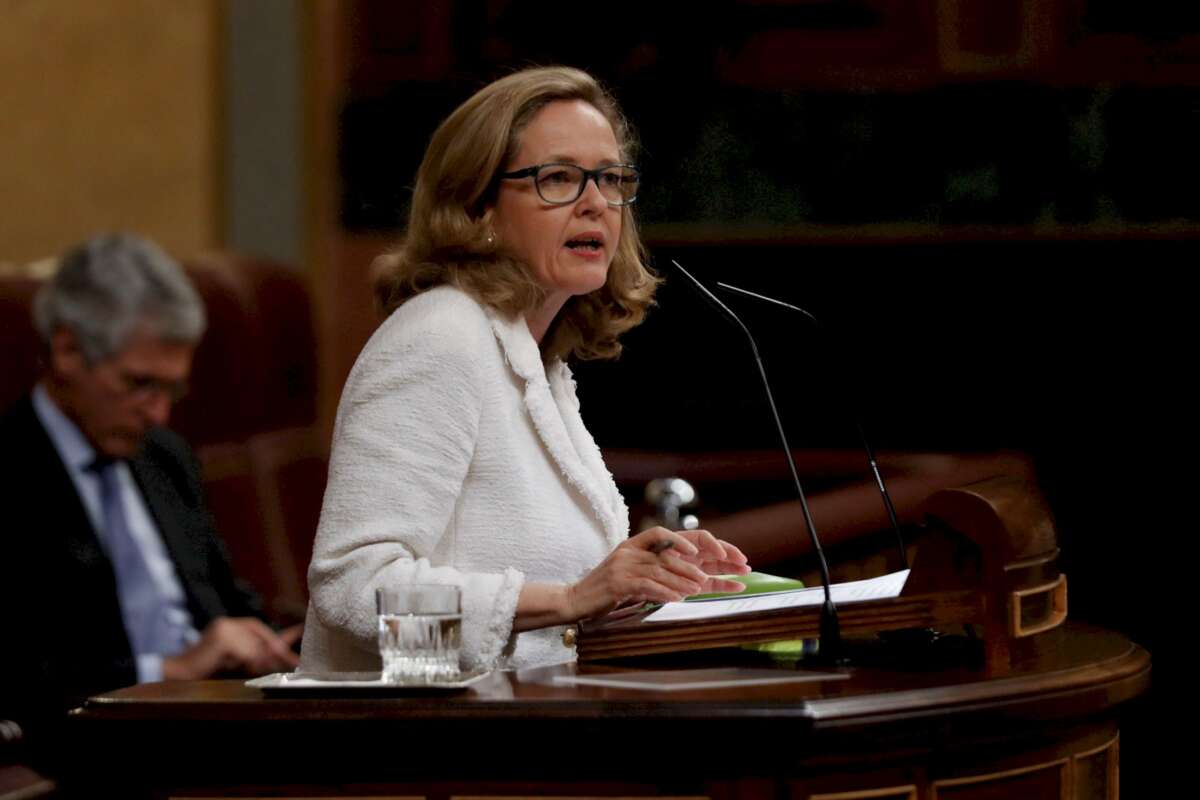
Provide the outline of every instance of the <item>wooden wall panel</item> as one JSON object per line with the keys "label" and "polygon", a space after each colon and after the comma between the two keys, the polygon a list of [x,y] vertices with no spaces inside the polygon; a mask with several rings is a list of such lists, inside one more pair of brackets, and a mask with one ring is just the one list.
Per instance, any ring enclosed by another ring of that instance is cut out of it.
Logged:
{"label": "wooden wall panel", "polygon": [[98,230],[120,228],[141,231],[176,253],[191,253],[219,242],[221,49],[219,27],[222,4],[211,0],[187,0],[165,3],[154,0],[2,0],[3,23],[0,27],[0,216],[0,261],[21,262],[60,252],[63,247]]}

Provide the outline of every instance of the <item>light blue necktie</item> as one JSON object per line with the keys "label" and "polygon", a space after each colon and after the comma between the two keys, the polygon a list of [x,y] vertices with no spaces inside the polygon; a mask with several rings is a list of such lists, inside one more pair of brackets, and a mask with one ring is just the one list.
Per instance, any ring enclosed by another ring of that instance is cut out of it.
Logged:
{"label": "light blue necktie", "polygon": [[90,468],[100,479],[103,530],[101,536],[109,555],[115,574],[122,617],[134,655],[152,654],[171,655],[183,649],[183,632],[168,621],[167,607],[150,572],[144,556],[130,530],[121,496],[117,462],[98,458]]}

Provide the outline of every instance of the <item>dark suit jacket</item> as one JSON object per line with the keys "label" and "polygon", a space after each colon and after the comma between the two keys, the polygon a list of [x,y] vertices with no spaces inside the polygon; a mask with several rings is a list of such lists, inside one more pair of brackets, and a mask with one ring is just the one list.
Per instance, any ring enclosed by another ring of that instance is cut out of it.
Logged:
{"label": "dark suit jacket", "polygon": [[[15,718],[28,728],[54,720],[92,694],[136,683],[136,666],[120,613],[114,573],[65,467],[27,397],[0,419],[0,631],[0,717]],[[235,579],[204,502],[198,464],[181,438],[160,428],[151,432],[130,466],[175,565],[195,626],[201,630],[217,616],[262,616],[259,600]]]}

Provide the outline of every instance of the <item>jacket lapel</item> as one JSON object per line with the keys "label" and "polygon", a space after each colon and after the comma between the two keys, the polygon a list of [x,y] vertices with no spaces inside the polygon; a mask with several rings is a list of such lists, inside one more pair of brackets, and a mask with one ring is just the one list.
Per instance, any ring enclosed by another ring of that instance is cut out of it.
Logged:
{"label": "jacket lapel", "polygon": [[602,525],[609,548],[615,547],[628,536],[628,512],[611,476],[604,466],[600,452],[582,422],[570,372],[566,365],[557,360],[547,369],[543,364],[538,346],[530,334],[523,318],[506,319],[487,307],[492,328],[510,367],[525,383],[523,400],[541,442],[570,485],[581,493]]}
{"label": "jacket lapel", "polygon": [[67,551],[80,566],[115,585],[111,564],[103,548],[67,469],[63,463],[50,437],[38,418],[31,402],[26,398],[18,408],[20,422],[17,428],[30,438],[28,446],[17,445],[18,452],[25,451],[31,454],[27,468],[31,474],[41,476],[37,488],[41,495],[39,507],[43,508],[48,528],[58,531],[64,542]]}
{"label": "jacket lapel", "polygon": [[[30,496],[21,498],[33,508],[42,528],[36,534],[47,539],[36,551],[40,562],[34,567],[57,570],[56,579],[67,581],[89,604],[89,618],[101,633],[95,641],[111,641],[122,657],[128,658],[129,647],[119,607],[115,574],[76,488],[49,435],[43,427],[27,397],[14,412],[20,421],[16,428],[25,441],[8,442],[14,452],[27,454],[28,460],[24,467],[32,478]],[[36,535],[34,531],[20,531],[20,535]]]}
{"label": "jacket lapel", "polygon": [[574,450],[594,482],[610,515],[611,525],[606,521],[606,534],[610,547],[615,547],[628,537],[629,529],[628,509],[611,473],[605,464],[601,453],[590,433],[583,424],[575,382],[569,366],[556,358],[546,369],[550,390],[560,414],[561,422],[574,446]]}
{"label": "jacket lapel", "polygon": [[173,564],[187,600],[189,610],[198,628],[202,628],[205,620],[221,615],[220,608],[212,589],[202,577],[203,567],[193,539],[189,536],[187,527],[188,513],[180,504],[177,491],[171,484],[171,478],[155,466],[144,450],[127,462]]}

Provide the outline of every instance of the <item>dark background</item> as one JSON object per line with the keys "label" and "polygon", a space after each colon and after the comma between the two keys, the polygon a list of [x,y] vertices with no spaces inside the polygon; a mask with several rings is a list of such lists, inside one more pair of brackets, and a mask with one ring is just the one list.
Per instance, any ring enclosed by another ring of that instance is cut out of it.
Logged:
{"label": "dark background", "polygon": [[341,220],[347,232],[400,232],[413,175],[431,131],[452,108],[489,80],[526,65],[564,63],[588,69],[611,86],[641,136],[645,186],[636,208],[655,266],[668,279],[647,322],[629,335],[620,361],[577,368],[584,415],[601,446],[690,451],[773,446],[774,434],[745,342],[673,276],[667,262],[675,257],[710,284],[722,280],[797,303],[821,318],[825,336],[776,311],[731,300],[754,324],[794,447],[854,447],[856,409],[879,449],[971,451],[1011,449],[1029,453],[1056,516],[1071,592],[1071,616],[1123,630],[1154,654],[1156,688],[1135,708],[1123,742],[1125,790],[1133,797],[1169,761],[1158,732],[1188,664],[1184,653],[1194,601],[1184,595],[1194,554],[1190,455],[1194,444],[1192,279],[1200,236],[1200,9],[1191,3],[1099,1],[914,3],[884,0],[649,4],[618,0],[580,10],[557,4],[474,1],[421,6],[360,0],[352,5],[351,67],[340,120]]}

